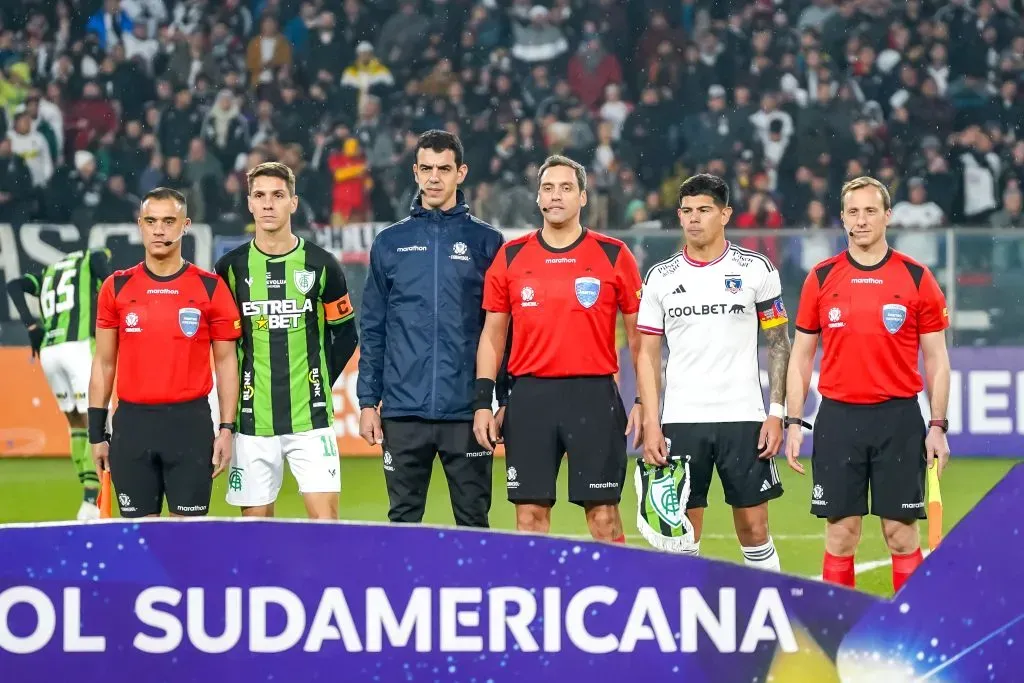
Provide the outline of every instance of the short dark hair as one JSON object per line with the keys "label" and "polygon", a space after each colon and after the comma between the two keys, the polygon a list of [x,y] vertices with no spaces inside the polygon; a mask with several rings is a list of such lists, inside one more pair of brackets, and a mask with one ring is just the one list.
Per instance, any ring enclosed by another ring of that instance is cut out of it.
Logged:
{"label": "short dark hair", "polygon": [[185,195],[176,189],[161,186],[148,191],[143,197],[140,203],[140,207],[146,203],[149,199],[162,200],[173,200],[178,203],[187,215],[187,201]]}
{"label": "short dark hair", "polygon": [[251,192],[252,186],[256,178],[261,177],[269,177],[282,179],[286,183],[290,196],[295,194],[296,179],[293,171],[286,165],[279,162],[272,161],[262,163],[249,170],[247,174],[247,192]]}
{"label": "short dark hair", "polygon": [[702,173],[687,178],[679,187],[677,198],[677,207],[681,205],[683,198],[688,197],[704,195],[712,197],[718,207],[723,208],[729,206],[729,187],[725,180],[714,174]]}
{"label": "short dark hair", "polygon": [[537,177],[539,181],[549,168],[562,166],[570,168],[574,170],[577,182],[581,193],[587,190],[587,175],[585,167],[581,164],[566,156],[556,154],[548,157],[541,166],[538,171]]}
{"label": "short dark hair", "polygon": [[418,139],[414,154],[414,159],[418,157],[418,151],[425,149],[440,153],[450,150],[454,153],[456,167],[460,167],[463,165],[464,153],[464,148],[462,142],[456,135],[444,130],[432,129],[421,134]]}

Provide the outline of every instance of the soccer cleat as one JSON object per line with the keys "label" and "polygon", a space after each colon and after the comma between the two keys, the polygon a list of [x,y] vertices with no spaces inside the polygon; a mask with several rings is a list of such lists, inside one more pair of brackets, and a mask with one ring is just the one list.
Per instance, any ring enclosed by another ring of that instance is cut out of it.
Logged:
{"label": "soccer cleat", "polygon": [[93,503],[83,502],[80,507],[77,514],[77,521],[88,521],[100,519],[100,514],[99,507]]}

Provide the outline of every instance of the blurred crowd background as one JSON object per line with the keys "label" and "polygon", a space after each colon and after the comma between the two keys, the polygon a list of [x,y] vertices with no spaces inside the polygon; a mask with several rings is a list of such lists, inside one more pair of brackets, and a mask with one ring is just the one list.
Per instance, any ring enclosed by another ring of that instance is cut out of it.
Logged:
{"label": "blurred crowd background", "polygon": [[[160,184],[185,191],[194,221],[247,221],[244,170],[265,159],[283,160],[297,172],[301,226],[393,221],[406,215],[414,190],[410,168],[417,133],[442,127],[462,136],[470,169],[465,191],[475,214],[502,228],[535,226],[536,168],[548,153],[566,153],[587,165],[591,190],[587,224],[611,232],[638,225],[674,228],[675,187],[689,174],[705,170],[726,176],[732,185],[736,227],[753,230],[751,246],[786,259],[765,230],[791,225],[822,231],[808,234],[796,259],[805,267],[836,248],[840,185],[845,179],[867,173],[887,182],[894,201],[893,224],[918,229],[901,236],[903,247],[932,267],[942,259],[942,241],[926,231],[943,225],[1023,227],[1024,109],[1019,91],[1024,71],[1024,25],[1020,0],[154,0],[3,0],[0,11],[0,221],[113,222],[133,220],[138,196]],[[965,249],[960,258],[977,267],[1019,268],[1023,241],[998,248]]]}

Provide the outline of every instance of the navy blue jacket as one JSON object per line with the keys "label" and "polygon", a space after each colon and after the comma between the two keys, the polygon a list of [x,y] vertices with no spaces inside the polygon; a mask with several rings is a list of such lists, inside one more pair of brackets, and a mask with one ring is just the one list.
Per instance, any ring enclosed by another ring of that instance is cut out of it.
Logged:
{"label": "navy blue jacket", "polygon": [[424,209],[417,194],[409,217],[383,230],[373,241],[360,318],[360,353],[357,393],[360,408],[381,405],[382,418],[409,417],[436,420],[471,420],[477,350],[485,313],[482,308],[484,276],[505,239],[499,231],[471,215],[460,190],[455,207],[447,211]]}

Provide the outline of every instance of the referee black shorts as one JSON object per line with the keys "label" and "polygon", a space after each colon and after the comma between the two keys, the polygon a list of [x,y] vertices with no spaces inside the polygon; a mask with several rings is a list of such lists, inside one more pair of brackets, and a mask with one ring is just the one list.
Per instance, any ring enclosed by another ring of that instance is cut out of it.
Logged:
{"label": "referee black shorts", "polygon": [[212,457],[214,436],[211,412],[207,397],[183,403],[146,405],[120,401],[112,419],[112,436],[109,453],[111,477],[116,491],[121,516],[128,518],[160,514],[165,495],[171,513],[183,516],[202,516],[208,513],[212,490]]}
{"label": "referee black shorts", "polygon": [[924,495],[926,471],[925,442],[926,428],[916,397],[863,405],[845,403],[823,398],[814,424],[812,463],[813,485],[810,512],[819,518],[842,518],[869,514],[868,496],[870,491],[871,500],[870,513],[884,519],[903,520],[924,519],[926,515]]}
{"label": "referee black shorts", "polygon": [[563,454],[568,455],[568,499],[575,504],[618,504],[626,474],[626,413],[614,379],[610,376],[554,378],[525,377],[517,377],[509,397],[503,428],[506,458],[507,497],[511,502],[553,504],[556,500],[556,481]]}

